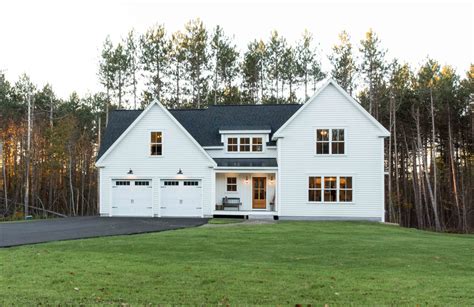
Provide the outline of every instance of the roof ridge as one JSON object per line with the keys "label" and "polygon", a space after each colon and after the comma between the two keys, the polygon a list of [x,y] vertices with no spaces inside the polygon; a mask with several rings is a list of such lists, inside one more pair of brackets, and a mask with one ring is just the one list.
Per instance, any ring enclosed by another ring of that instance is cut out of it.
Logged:
{"label": "roof ridge", "polygon": [[237,107],[244,106],[249,106],[253,107],[260,106],[286,106],[290,105],[291,106],[302,105],[304,104],[296,103],[267,103],[263,104],[235,104],[217,105],[211,105],[208,107],[228,107],[239,106]]}

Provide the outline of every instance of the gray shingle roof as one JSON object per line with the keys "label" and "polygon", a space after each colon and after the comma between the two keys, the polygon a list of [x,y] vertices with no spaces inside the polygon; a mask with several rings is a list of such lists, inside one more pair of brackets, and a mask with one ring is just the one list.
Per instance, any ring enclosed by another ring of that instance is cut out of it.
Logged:
{"label": "gray shingle roof", "polygon": [[[300,104],[266,104],[262,105],[227,105],[211,106],[206,109],[171,109],[170,112],[195,139],[202,146],[222,146],[219,130],[225,127],[237,127],[240,129],[247,128],[251,130],[260,129],[264,127],[271,130],[270,136],[288,120],[302,105]],[[109,121],[101,143],[97,159],[99,159],[140,114],[143,110],[116,110],[109,113]],[[276,143],[272,141],[268,145],[273,145]]]}

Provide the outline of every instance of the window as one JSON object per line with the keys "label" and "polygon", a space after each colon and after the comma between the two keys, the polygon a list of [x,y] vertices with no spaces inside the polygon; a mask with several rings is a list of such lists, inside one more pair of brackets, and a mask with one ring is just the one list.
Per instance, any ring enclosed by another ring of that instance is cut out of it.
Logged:
{"label": "window", "polygon": [[252,138],[252,151],[255,152],[261,152],[263,151],[262,138],[260,137],[256,137]]}
{"label": "window", "polygon": [[321,200],[322,194],[321,177],[309,177],[309,196],[308,200],[311,201],[315,202],[313,201],[320,202]]}
{"label": "window", "polygon": [[337,181],[336,177],[324,177],[324,201],[327,202],[333,202],[337,201]]}
{"label": "window", "polygon": [[316,129],[316,154],[332,154],[336,155],[345,153],[345,136],[344,129]]}
{"label": "window", "polygon": [[199,182],[197,181],[185,181],[183,182],[184,186],[198,186],[199,184]]}
{"label": "window", "polygon": [[238,138],[228,138],[228,144],[227,146],[228,152],[237,152],[238,150]]}
{"label": "window", "polygon": [[149,181],[135,181],[135,186],[149,186]]}
{"label": "window", "polygon": [[352,202],[352,177],[340,177],[339,185],[340,189],[339,196],[341,202]]}
{"label": "window", "polygon": [[250,138],[240,138],[240,152],[250,152]]}
{"label": "window", "polygon": [[262,137],[227,137],[227,152],[263,152],[264,146]]}
{"label": "window", "polygon": [[317,129],[316,151],[317,154],[329,154],[329,130],[327,129]]}
{"label": "window", "polygon": [[161,156],[162,154],[162,132],[151,132],[150,153],[153,156]]}
{"label": "window", "polygon": [[326,203],[343,202],[353,202],[353,182],[352,177],[348,176],[313,176],[309,177],[308,194],[308,202],[322,202]]}
{"label": "window", "polygon": [[128,186],[130,185],[130,181],[116,181],[115,184],[116,182],[116,186]]}
{"label": "window", "polygon": [[332,129],[332,154],[344,154],[344,129]]}
{"label": "window", "polygon": [[167,186],[177,186],[179,185],[179,181],[164,181],[164,185]]}
{"label": "window", "polygon": [[233,192],[237,191],[237,178],[235,177],[227,177],[227,191],[229,192]]}

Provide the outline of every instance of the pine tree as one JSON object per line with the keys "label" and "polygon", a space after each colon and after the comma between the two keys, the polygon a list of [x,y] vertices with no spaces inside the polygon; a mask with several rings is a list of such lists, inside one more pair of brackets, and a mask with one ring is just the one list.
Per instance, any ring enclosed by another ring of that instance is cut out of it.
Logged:
{"label": "pine tree", "polygon": [[106,93],[107,101],[105,106],[106,120],[106,126],[108,122],[108,113],[109,107],[111,103],[111,98],[113,90],[114,78],[115,77],[113,61],[113,44],[109,36],[107,36],[102,48],[100,61],[99,62],[99,71],[98,75],[99,77],[99,81],[105,89]]}
{"label": "pine tree", "polygon": [[272,95],[275,100],[279,101],[279,85],[282,80],[281,72],[282,60],[283,55],[287,47],[287,43],[285,38],[280,36],[276,30],[272,31],[270,39],[267,45],[268,76],[271,85]]}
{"label": "pine tree", "polygon": [[138,83],[137,76],[139,71],[138,50],[138,44],[135,32],[134,30],[130,30],[123,44],[126,46],[126,53],[128,57],[128,61],[129,65],[128,66],[129,70],[128,74],[130,77],[130,82],[131,90],[133,98],[133,103],[134,109],[137,109],[137,89]]}
{"label": "pine tree", "polygon": [[360,70],[368,84],[367,92],[369,105],[369,111],[377,120],[379,117],[379,110],[382,98],[384,85],[384,76],[387,70],[387,66],[384,59],[386,51],[380,47],[381,42],[377,35],[370,29],[366,34],[365,40],[361,40],[361,46],[360,51],[362,54],[362,62],[360,66]]}
{"label": "pine tree", "polygon": [[284,99],[284,89],[285,83],[289,85],[288,97],[285,101],[292,102],[296,102],[296,94],[293,88],[299,83],[298,75],[298,71],[297,60],[295,50],[290,46],[285,49],[282,59],[281,72],[282,84],[281,89],[282,87],[282,102]]}
{"label": "pine tree", "polygon": [[163,25],[158,25],[147,30],[140,38],[140,48],[141,52],[140,57],[140,61],[143,66],[143,70],[145,71],[146,84],[148,88],[149,97],[146,99],[151,100],[156,99],[162,102],[163,95],[166,87],[166,76],[169,72],[169,67],[170,59],[169,59],[171,48],[170,43],[166,37],[166,32]]}
{"label": "pine tree", "polygon": [[169,100],[169,106],[178,107],[183,102],[182,97],[187,94],[187,88],[183,86],[183,81],[185,72],[186,60],[186,55],[184,47],[184,34],[179,31],[172,34],[170,42],[170,71],[171,87],[173,93]]}
{"label": "pine tree", "polygon": [[241,66],[243,95],[245,101],[252,103],[257,103],[259,94],[260,84],[262,71],[261,66],[263,66],[263,59],[259,50],[259,41],[254,41],[248,44],[247,50],[244,54],[243,59]]}
{"label": "pine tree", "polygon": [[207,92],[207,86],[208,76],[205,74],[209,64],[209,55],[207,46],[208,44],[208,34],[203,22],[199,19],[188,21],[185,27],[185,33],[183,45],[186,58],[186,64],[187,76],[191,82],[192,94],[192,104],[194,107],[201,108]]}
{"label": "pine tree", "polygon": [[352,52],[352,45],[350,41],[350,37],[346,31],[342,31],[339,35],[339,43],[333,46],[332,51],[333,52],[329,57],[333,67],[331,71],[331,75],[333,79],[337,81],[339,85],[351,94],[354,89],[354,80],[356,72],[356,66],[354,58]]}
{"label": "pine tree", "polygon": [[239,72],[238,61],[239,52],[238,54],[235,44],[231,42],[230,38],[226,37],[221,27],[217,26],[214,32],[211,42],[211,48],[213,59],[213,103],[215,104],[223,102],[232,102],[236,88],[234,88],[232,83],[236,78]]}
{"label": "pine tree", "polygon": [[310,82],[312,66],[316,56],[316,52],[313,46],[313,35],[307,30],[305,30],[301,39],[298,43],[296,48],[297,58],[297,69],[298,75],[302,82],[304,86],[304,98],[306,101],[309,97],[308,92],[308,87]]}
{"label": "pine tree", "polygon": [[114,75],[113,82],[113,88],[116,96],[118,100],[118,108],[121,109],[124,101],[124,97],[127,93],[127,88],[130,84],[130,58],[125,47],[119,42],[113,51],[112,62]]}

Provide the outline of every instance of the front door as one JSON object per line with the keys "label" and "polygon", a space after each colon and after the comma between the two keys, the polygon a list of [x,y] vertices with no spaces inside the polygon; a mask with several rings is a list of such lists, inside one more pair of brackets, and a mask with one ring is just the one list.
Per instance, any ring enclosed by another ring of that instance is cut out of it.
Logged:
{"label": "front door", "polygon": [[253,209],[266,209],[266,178],[264,177],[253,177],[252,180],[252,193],[253,197],[252,206]]}

